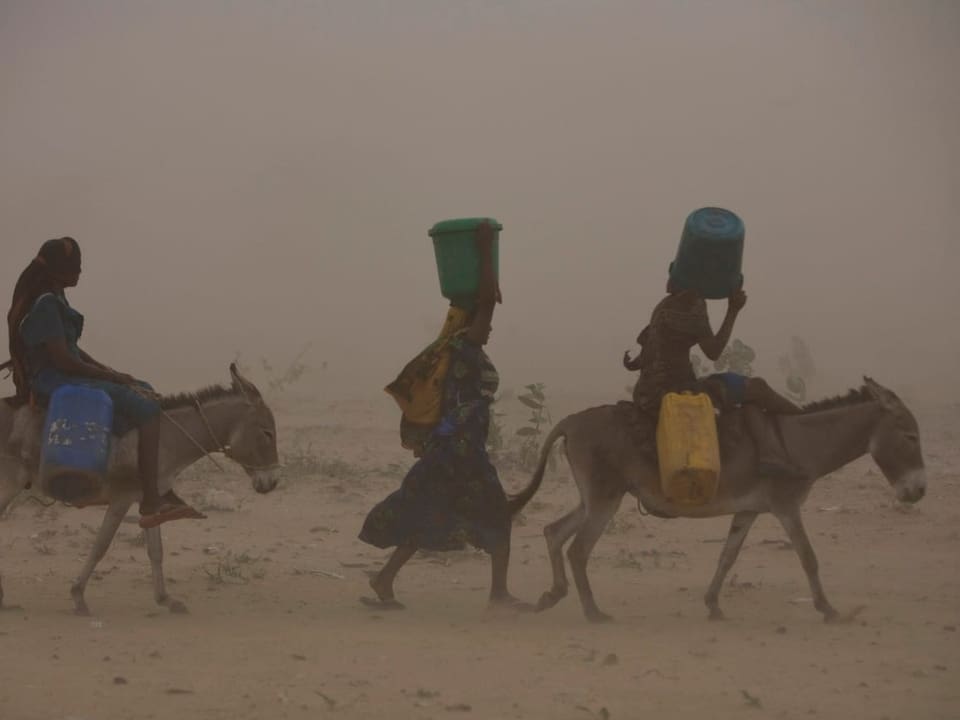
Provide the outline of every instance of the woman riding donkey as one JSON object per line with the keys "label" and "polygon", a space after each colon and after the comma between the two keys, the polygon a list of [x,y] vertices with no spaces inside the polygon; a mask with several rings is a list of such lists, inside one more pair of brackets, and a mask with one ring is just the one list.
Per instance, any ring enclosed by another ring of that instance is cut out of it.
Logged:
{"label": "woman riding donkey", "polygon": [[[640,412],[657,417],[663,396],[668,392],[706,392],[719,410],[742,406],[749,430],[757,449],[758,471],[767,476],[801,478],[805,474],[788,456],[774,424],[769,421],[768,415],[799,414],[800,408],[772,389],[766,381],[729,372],[697,378],[691,360],[690,351],[696,346],[711,360],[717,361],[729,343],[736,320],[747,301],[739,271],[739,255],[735,254],[734,267],[724,267],[723,255],[703,258],[709,243],[696,244],[695,239],[705,238],[711,240],[732,239],[742,253],[743,226],[738,217],[728,211],[715,208],[704,208],[689,215],[677,260],[672,264],[666,297],[655,307],[649,323],[637,339],[642,351],[633,359],[626,352],[622,362],[628,370],[641,372],[634,390],[634,401]],[[718,331],[714,332],[710,324],[705,297],[728,297],[727,312]]]}
{"label": "woman riding donkey", "polygon": [[85,318],[69,305],[64,289],[77,286],[81,272],[81,253],[78,243],[71,236],[46,241],[17,280],[8,317],[10,360],[1,367],[12,370],[17,395],[7,401],[15,405],[47,401],[55,390],[64,385],[81,385],[101,389],[111,397],[114,409],[113,434],[121,436],[134,429],[138,430],[138,467],[142,490],[140,527],[152,528],[170,520],[205,517],[171,491],[160,497],[158,489],[159,443],[161,408],[151,387],[147,384],[98,362],[78,346]]}

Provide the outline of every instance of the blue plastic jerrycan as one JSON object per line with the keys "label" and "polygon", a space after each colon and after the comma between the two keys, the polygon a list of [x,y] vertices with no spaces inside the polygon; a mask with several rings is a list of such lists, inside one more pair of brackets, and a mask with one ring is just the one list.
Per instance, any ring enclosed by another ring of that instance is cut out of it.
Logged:
{"label": "blue plastic jerrycan", "polygon": [[106,476],[109,464],[112,440],[113,404],[108,394],[100,389],[78,385],[64,385],[54,391],[50,399],[41,441],[40,470],[41,485],[53,498],[68,502],[82,498],[95,491]]}

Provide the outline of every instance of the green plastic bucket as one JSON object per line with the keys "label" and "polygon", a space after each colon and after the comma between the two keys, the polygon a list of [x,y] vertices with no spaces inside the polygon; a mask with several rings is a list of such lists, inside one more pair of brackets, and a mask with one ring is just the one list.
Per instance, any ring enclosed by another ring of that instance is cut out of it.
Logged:
{"label": "green plastic bucket", "polygon": [[476,230],[483,221],[488,221],[495,232],[492,249],[494,274],[499,279],[499,234],[503,226],[493,218],[485,217],[474,217],[445,220],[437,223],[428,231],[433,243],[439,281],[442,296],[457,304],[467,306],[472,304],[479,288],[480,259],[476,244]]}

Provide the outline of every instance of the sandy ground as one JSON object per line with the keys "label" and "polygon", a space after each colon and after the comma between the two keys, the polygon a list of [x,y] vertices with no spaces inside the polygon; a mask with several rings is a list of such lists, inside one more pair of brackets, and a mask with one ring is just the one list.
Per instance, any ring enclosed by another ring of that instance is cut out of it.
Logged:
{"label": "sandy ground", "polygon": [[[585,622],[575,595],[543,615],[489,614],[484,610],[490,563],[474,551],[416,558],[401,575],[397,590],[408,611],[375,613],[358,604],[367,576],[386,555],[355,540],[366,509],[397,485],[410,460],[398,446],[394,415],[386,402],[322,403],[279,411],[282,449],[290,465],[284,483],[271,495],[257,497],[241,472],[222,475],[208,463],[195,466],[182,478],[183,493],[210,508],[210,520],[164,527],[169,591],[189,605],[189,615],[173,615],[152,604],[149,568],[137,528],[129,517],[87,591],[94,617],[73,616],[68,591],[102,512],[18,503],[0,522],[0,564],[8,603],[23,606],[0,613],[0,716],[3,720],[185,718],[624,718],[960,718],[960,448],[960,406],[942,407],[921,414],[929,476],[928,497],[915,509],[898,508],[884,479],[867,459],[821,482],[807,504],[806,516],[828,595],[839,610],[867,605],[855,623],[828,627],[813,609],[799,562],[771,517],[759,520],[721,597],[729,621],[708,623],[701,597],[712,572],[729,520],[664,521],[642,516],[626,502],[594,554],[591,569],[597,600],[618,622],[600,627]],[[552,473],[514,534],[513,590],[533,601],[551,582],[540,528],[573,505],[574,491],[563,466]],[[503,482],[514,489],[526,480],[522,473],[507,471]]]}

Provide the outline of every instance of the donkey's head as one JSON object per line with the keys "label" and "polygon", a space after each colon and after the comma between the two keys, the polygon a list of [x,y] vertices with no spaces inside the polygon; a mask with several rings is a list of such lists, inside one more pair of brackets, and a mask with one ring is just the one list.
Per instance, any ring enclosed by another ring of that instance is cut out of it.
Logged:
{"label": "donkey's head", "polygon": [[230,364],[230,372],[234,390],[245,400],[246,406],[228,438],[225,455],[242,466],[250,477],[255,490],[260,493],[271,492],[277,485],[279,468],[275,419],[272,412],[265,402],[256,386],[240,374],[235,364]]}
{"label": "donkey's head", "polygon": [[869,445],[871,455],[895,491],[900,502],[915,503],[924,496],[926,489],[926,475],[919,434],[918,424],[914,416],[895,393],[869,378],[864,378],[864,388],[883,410],[883,415],[875,427]]}

